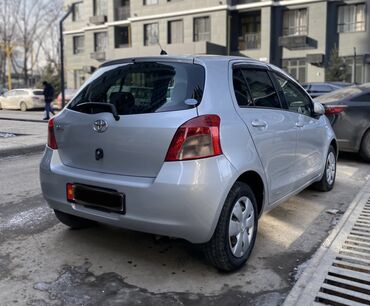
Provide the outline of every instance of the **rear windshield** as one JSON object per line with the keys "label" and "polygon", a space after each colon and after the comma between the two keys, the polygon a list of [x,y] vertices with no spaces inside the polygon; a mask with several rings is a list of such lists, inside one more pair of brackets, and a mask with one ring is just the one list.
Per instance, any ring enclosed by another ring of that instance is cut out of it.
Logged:
{"label": "rear windshield", "polygon": [[70,109],[81,110],[78,105],[89,102],[100,102],[114,104],[119,115],[135,114],[159,112],[182,110],[195,107],[184,103],[186,99],[195,99],[199,104],[202,98],[204,88],[205,76],[204,68],[199,65],[183,63],[172,63],[142,62],[102,68],[102,71],[97,71],[77,95],[71,102],[68,107]]}
{"label": "rear windshield", "polygon": [[43,91],[41,90],[34,90],[33,93],[33,95],[43,95]]}

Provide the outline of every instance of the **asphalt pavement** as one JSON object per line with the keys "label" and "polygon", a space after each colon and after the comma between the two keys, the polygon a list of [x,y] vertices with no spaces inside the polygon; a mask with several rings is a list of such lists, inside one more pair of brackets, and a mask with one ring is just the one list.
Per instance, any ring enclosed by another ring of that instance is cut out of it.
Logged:
{"label": "asphalt pavement", "polygon": [[[0,115],[0,296],[1,305],[147,305],[281,305],[301,275],[313,262],[312,257],[338,223],[350,204],[369,178],[370,165],[363,162],[355,155],[340,155],[335,189],[327,194],[308,189],[263,216],[260,221],[256,246],[246,266],[235,273],[222,273],[207,264],[200,251],[199,247],[178,239],[159,238],[152,235],[119,229],[101,225],[94,228],[78,231],[70,230],[58,222],[44,200],[39,186],[38,167],[47,134],[47,125],[39,119],[43,116],[42,112],[17,112],[1,110]],[[294,288],[295,296],[300,295]]]}
{"label": "asphalt pavement", "polygon": [[35,154],[0,159],[0,267],[0,299],[3,305],[94,305],[98,304],[113,305],[244,305],[281,305],[312,256],[334,227],[369,176],[370,165],[363,163],[353,155],[340,158],[336,186],[331,193],[321,193],[308,189],[262,217],[255,248],[247,265],[236,273],[221,273],[206,263],[198,247],[181,240],[174,240],[100,225],[94,228],[78,231],[70,230],[58,222],[42,197],[39,185],[38,166],[41,155]]}
{"label": "asphalt pavement", "polygon": [[44,113],[40,111],[29,111],[25,112],[6,110],[0,110],[0,157],[25,154],[27,153],[40,152],[44,149],[47,139],[47,121],[42,120]]}

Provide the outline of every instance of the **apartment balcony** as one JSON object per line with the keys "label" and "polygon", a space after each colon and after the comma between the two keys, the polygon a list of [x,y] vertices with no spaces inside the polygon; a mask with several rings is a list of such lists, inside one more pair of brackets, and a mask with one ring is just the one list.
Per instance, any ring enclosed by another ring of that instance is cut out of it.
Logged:
{"label": "apartment balcony", "polygon": [[115,21],[124,20],[128,19],[130,16],[130,7],[128,6],[121,6],[123,7],[119,7],[115,8],[114,13],[114,19]]}
{"label": "apartment balcony", "polygon": [[91,16],[89,19],[90,23],[97,25],[102,24],[104,24],[107,20],[107,16],[105,15],[99,15],[95,16]]}
{"label": "apartment balcony", "polygon": [[103,51],[95,51],[97,52],[92,52],[90,55],[91,58],[96,60],[99,61],[105,61],[106,59],[106,53]]}
{"label": "apartment balcony", "polygon": [[261,34],[260,32],[258,33],[248,33],[244,34],[244,36],[238,38],[238,46],[239,50],[259,49],[261,48]]}
{"label": "apartment balcony", "polygon": [[306,35],[293,35],[291,36],[283,36],[279,37],[278,44],[279,42],[279,46],[289,49],[289,50],[302,49],[310,47],[310,40],[308,36]]}

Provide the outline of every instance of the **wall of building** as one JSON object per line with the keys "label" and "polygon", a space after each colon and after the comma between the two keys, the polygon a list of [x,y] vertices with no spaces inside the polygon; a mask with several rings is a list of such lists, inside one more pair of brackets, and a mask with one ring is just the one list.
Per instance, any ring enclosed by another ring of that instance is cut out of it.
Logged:
{"label": "wall of building", "polygon": [[[282,53],[282,59],[305,58],[309,54],[325,54],[326,48],[326,26],[327,6],[327,2],[319,2],[317,3],[306,4],[298,5],[294,5],[286,7],[286,9],[298,9],[305,8],[307,9],[308,29],[308,36],[310,40],[313,40],[313,46],[304,49],[294,50],[288,50],[287,48],[283,48]],[[320,67],[307,63],[306,66],[307,71],[306,74],[307,80],[314,82],[325,81],[325,71],[324,67]],[[282,26],[282,23],[279,25]]]}
{"label": "wall of building", "polygon": [[[169,2],[165,0],[159,0],[159,4],[149,5],[144,6],[142,0],[130,0],[130,17],[126,20],[114,21],[114,0],[108,0],[108,9],[107,22],[102,25],[95,25],[90,23],[89,19],[93,14],[93,0],[85,0],[80,8],[81,20],[73,22],[71,16],[65,21],[65,56],[68,87],[74,87],[74,71],[86,66],[98,67],[102,62],[91,58],[91,54],[94,50],[94,33],[101,31],[108,31],[108,47],[106,51],[106,60],[134,56],[159,54],[160,50],[159,46],[144,46],[144,24],[159,22],[159,43],[169,54],[203,54],[208,53],[227,54],[228,50],[233,54],[237,54],[263,60],[281,66],[283,60],[303,58],[310,54],[325,54],[323,66],[306,63],[306,81],[325,81],[325,66],[328,61],[330,52],[334,45],[338,46],[340,56],[352,56],[354,45],[358,55],[362,55],[365,62],[370,53],[370,0],[360,1],[367,4],[366,31],[353,33],[337,33],[337,7],[342,3],[323,1],[307,1],[298,5],[296,0],[290,6],[288,1],[284,1],[282,6],[277,2],[273,5],[267,1],[249,1],[225,0],[174,0]],[[279,46],[278,40],[282,35],[282,26],[283,10],[297,8],[308,8],[308,38],[315,43],[313,47],[291,50]],[[238,50],[239,20],[240,15],[251,11],[261,11],[261,48],[252,50]],[[211,38],[209,42],[194,42],[194,30],[193,21],[195,17],[209,16],[211,24]],[[168,21],[181,19],[183,21],[184,35],[184,42],[179,44],[168,44]],[[114,28],[119,25],[124,25],[130,27],[130,46],[122,48],[115,48],[115,35]],[[85,35],[84,54],[73,54],[73,35]],[[365,64],[364,69],[365,80],[370,81],[370,64]],[[65,0],[65,6],[70,4],[75,0]],[[350,3],[358,2],[355,0]]]}

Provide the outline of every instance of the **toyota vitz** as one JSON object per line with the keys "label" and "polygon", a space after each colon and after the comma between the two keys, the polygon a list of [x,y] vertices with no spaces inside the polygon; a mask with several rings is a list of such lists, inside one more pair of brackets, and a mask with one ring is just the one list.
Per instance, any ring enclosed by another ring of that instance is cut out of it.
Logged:
{"label": "toyota vitz", "polygon": [[313,102],[299,84],[281,70],[271,65],[247,58],[214,56],[172,57],[163,56],[115,60],[103,64],[84,85],[63,111],[48,122],[48,142],[40,167],[41,186],[45,198],[59,220],[72,228],[82,228],[100,222],[128,229],[185,239],[193,243],[202,244],[207,259],[219,269],[231,271],[241,267],[250,255],[256,239],[258,220],[261,215],[312,184],[319,190],[328,191],[333,188],[336,173],[337,147],[335,136],[321,104]]}

